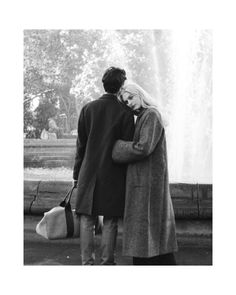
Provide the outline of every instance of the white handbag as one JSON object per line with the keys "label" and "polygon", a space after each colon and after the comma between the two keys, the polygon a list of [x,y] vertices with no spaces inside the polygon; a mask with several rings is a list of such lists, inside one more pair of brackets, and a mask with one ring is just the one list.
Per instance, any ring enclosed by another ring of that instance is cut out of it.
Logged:
{"label": "white handbag", "polygon": [[76,214],[74,208],[72,211],[70,201],[73,191],[75,187],[72,187],[66,195],[64,199],[59,206],[53,208],[49,211],[44,213],[44,216],[41,220],[36,227],[36,232],[47,239],[56,239],[75,238],[79,237],[79,218]]}

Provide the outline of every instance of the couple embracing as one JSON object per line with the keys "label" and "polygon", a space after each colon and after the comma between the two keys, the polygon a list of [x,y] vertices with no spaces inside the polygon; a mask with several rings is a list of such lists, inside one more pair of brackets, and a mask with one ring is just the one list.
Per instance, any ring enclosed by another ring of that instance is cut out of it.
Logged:
{"label": "couple embracing", "polygon": [[[74,184],[77,188],[76,193],[76,212],[80,222],[80,245],[82,265],[93,265],[95,260],[95,248],[94,239],[97,216],[103,216],[103,222],[101,242],[101,265],[115,265],[115,251],[118,227],[118,219],[123,217],[123,256],[132,256],[134,265],[176,265],[174,254],[177,249],[174,212],[169,190],[167,155],[165,132],[161,116],[154,102],[147,92],[135,83],[127,83],[126,78],[126,73],[123,69],[112,67],[106,70],[102,79],[104,89],[106,93],[98,99],[87,104],[82,108],[78,123],[78,132],[74,170],[73,174]],[[134,125],[134,116],[138,117]]]}

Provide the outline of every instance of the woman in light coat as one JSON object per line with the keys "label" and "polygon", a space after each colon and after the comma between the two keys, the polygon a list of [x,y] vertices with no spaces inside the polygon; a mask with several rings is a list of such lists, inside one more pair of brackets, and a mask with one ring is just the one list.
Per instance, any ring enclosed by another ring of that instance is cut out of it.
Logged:
{"label": "woman in light coat", "polygon": [[174,254],[177,248],[174,213],[169,188],[167,154],[165,131],[160,113],[151,98],[141,87],[133,83],[124,85],[120,93],[120,99],[130,107],[137,116],[134,138],[132,142],[118,140],[114,146],[112,156],[114,161],[120,163],[129,163],[126,180],[126,194],[125,209],[123,229],[123,255],[128,256],[133,256],[133,265],[176,265]]}

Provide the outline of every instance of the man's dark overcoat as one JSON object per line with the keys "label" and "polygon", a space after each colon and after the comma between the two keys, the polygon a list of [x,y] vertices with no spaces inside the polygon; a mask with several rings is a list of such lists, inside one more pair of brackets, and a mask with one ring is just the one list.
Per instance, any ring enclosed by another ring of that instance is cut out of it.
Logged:
{"label": "man's dark overcoat", "polygon": [[85,105],[81,111],[78,123],[78,134],[76,148],[76,154],[73,174],[73,178],[78,181],[76,201],[76,212],[84,214],[110,216],[123,216],[125,197],[126,164],[115,163],[112,159],[112,149],[117,139],[132,140],[134,132],[134,118],[132,113],[129,108],[120,103],[115,95],[111,94],[104,94],[102,97]]}

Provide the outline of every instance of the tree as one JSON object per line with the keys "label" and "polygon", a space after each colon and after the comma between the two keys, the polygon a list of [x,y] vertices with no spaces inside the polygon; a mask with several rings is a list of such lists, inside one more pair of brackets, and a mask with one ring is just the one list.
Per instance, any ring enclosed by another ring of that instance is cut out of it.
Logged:
{"label": "tree", "polygon": [[[66,114],[69,122],[68,127],[69,132],[73,126],[74,129],[74,119],[71,123],[70,119],[74,117],[76,113],[74,96],[70,92],[70,87],[72,78],[74,74],[70,54],[63,41],[58,30],[49,31],[41,30],[32,30],[28,31],[25,31],[24,62],[24,82],[25,96],[28,99],[23,102],[28,103],[38,96],[42,101],[44,98],[44,94],[50,92],[50,94],[54,99],[59,101],[60,111]],[[40,126],[42,121],[33,123],[36,126]],[[27,129],[28,121],[24,120],[25,125],[24,129]],[[35,121],[40,120],[39,116],[35,116]]]}

